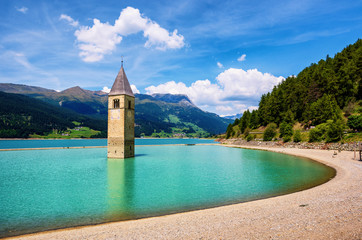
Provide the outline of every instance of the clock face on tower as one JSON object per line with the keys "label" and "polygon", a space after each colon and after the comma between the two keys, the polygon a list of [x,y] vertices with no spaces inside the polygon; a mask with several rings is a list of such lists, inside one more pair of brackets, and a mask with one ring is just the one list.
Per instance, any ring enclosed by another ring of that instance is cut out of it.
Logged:
{"label": "clock face on tower", "polygon": [[116,120],[120,119],[120,109],[111,109],[110,112],[110,116],[111,120],[118,119]]}
{"label": "clock face on tower", "polygon": [[127,116],[129,117],[133,116],[132,115],[131,111],[128,111]]}

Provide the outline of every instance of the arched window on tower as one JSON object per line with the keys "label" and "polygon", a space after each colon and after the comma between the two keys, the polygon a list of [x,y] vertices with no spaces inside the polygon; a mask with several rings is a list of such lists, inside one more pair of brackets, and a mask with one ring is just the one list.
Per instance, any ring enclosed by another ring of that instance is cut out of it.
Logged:
{"label": "arched window on tower", "polygon": [[128,109],[131,109],[131,101],[128,101]]}
{"label": "arched window on tower", "polygon": [[113,108],[119,108],[120,106],[120,100],[118,99],[114,99],[113,102]]}

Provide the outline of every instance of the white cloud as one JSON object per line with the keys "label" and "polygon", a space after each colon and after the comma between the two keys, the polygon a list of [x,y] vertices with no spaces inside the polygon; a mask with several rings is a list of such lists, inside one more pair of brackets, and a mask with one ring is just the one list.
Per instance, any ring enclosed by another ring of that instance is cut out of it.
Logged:
{"label": "white cloud", "polygon": [[156,45],[156,49],[160,50],[173,49],[182,48],[184,45],[184,38],[182,35],[178,35],[177,32],[179,32],[175,29],[171,35],[166,29],[160,27],[157,23],[152,23],[147,25],[146,29],[144,31],[144,36],[149,38],[145,44],[145,47],[149,48]]}
{"label": "white cloud", "polygon": [[[131,84],[133,85],[130,85],[133,93],[135,94],[140,93],[140,92],[135,85]],[[105,85],[101,91],[107,93],[108,93],[112,90],[106,86]]]}
{"label": "white cloud", "polygon": [[66,20],[71,26],[76,27],[79,25],[79,22],[74,20],[74,19],[69,16],[65,14],[61,14],[59,18],[59,20]]}
{"label": "white cloud", "polygon": [[[131,34],[135,34],[143,31],[143,35],[147,40],[144,46],[148,48],[153,47],[159,50],[174,49],[182,48],[185,44],[184,41],[184,37],[175,30],[171,33],[140,13],[139,10],[131,7],[127,7],[121,11],[120,15],[113,25],[107,22],[103,23],[96,19],[93,20],[93,26],[82,26],[75,33],[78,42],[78,46],[81,51],[79,55],[86,62],[96,62],[101,60],[105,55],[113,52],[118,44],[122,41],[122,38]],[[72,18],[67,16],[61,18],[71,22]]]}
{"label": "white cloud", "polygon": [[249,111],[257,110],[259,107],[257,106],[250,106],[248,107]]}
{"label": "white cloud", "polygon": [[131,7],[126,7],[128,8],[123,9],[119,17],[115,22],[114,29],[115,27],[115,31],[121,35],[126,36],[128,35],[137,33],[145,29],[147,24],[149,20],[145,18],[140,14],[139,10]]}
{"label": "white cloud", "polygon": [[107,93],[109,93],[111,89],[106,86],[105,85],[101,91]]}
{"label": "white cloud", "polygon": [[26,13],[28,10],[28,8],[23,6],[24,7],[18,8],[16,6],[16,10],[23,13],[23,14],[27,14]]}
{"label": "white cloud", "polygon": [[268,73],[262,73],[255,69],[247,70],[230,68],[221,73],[216,77],[217,83],[212,83],[208,80],[200,80],[193,82],[189,87],[184,84],[185,83],[172,81],[156,86],[151,86],[146,88],[147,94],[160,93],[185,94],[200,108],[215,112],[221,115],[227,115],[241,113],[248,109],[250,110],[257,109],[257,106],[247,106],[247,103],[251,101],[255,102],[260,98],[262,94],[266,93],[272,90],[272,88],[283,80],[283,77],[276,77]]}
{"label": "white cloud", "polygon": [[240,56],[237,60],[237,61],[241,62],[246,60],[246,54],[244,54]]}
{"label": "white cloud", "polygon": [[97,19],[93,19],[94,25],[91,27],[85,26],[81,26],[81,28],[75,32],[75,36],[76,36],[79,43],[78,46],[81,51],[79,55],[83,58],[83,61],[88,62],[96,62],[101,60],[105,54],[109,54],[116,48],[116,44],[121,43],[122,37],[118,35],[118,33],[114,31],[114,27],[108,23],[102,23]]}
{"label": "white cloud", "polygon": [[268,73],[262,73],[255,69],[250,69],[246,71],[242,69],[230,68],[219,74],[216,78],[219,84],[223,87],[224,93],[226,99],[239,99],[246,98],[255,97],[259,98],[262,94],[272,90],[273,86],[274,86],[281,82],[285,78],[281,77],[276,77]]}
{"label": "white cloud", "polygon": [[130,85],[133,93],[135,94],[139,94],[140,92],[135,85],[132,84]]}
{"label": "white cloud", "polygon": [[177,83],[174,81],[167,82],[163,84],[156,86],[150,86],[145,89],[147,94],[160,93],[183,94],[187,95],[195,105],[202,107],[207,107],[211,105],[215,105],[219,104],[218,95],[222,94],[222,90],[220,88],[217,84],[213,84],[208,80],[199,80],[193,83],[188,87],[182,82]]}
{"label": "white cloud", "polygon": [[250,111],[248,112],[252,112],[253,110],[257,110],[258,108],[258,106],[252,106],[246,107],[248,106],[244,105],[244,109],[243,109],[238,113],[243,113],[248,110]]}
{"label": "white cloud", "polygon": [[217,62],[217,66],[220,68],[223,68],[224,67],[223,64],[222,64],[219,62]]}
{"label": "white cloud", "polygon": [[[227,106],[219,105],[221,106],[216,106],[216,110],[219,112],[230,112],[234,110],[231,106]],[[223,116],[225,116],[224,114]]]}

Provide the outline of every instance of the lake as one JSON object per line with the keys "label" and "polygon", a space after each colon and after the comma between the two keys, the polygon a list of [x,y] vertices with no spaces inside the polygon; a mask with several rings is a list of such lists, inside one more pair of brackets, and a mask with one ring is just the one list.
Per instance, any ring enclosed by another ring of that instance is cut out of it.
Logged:
{"label": "lake", "polygon": [[[107,146],[107,139],[59,139],[55,140],[41,139],[37,140],[0,140],[0,149],[6,149],[29,148],[40,148],[63,147],[72,147],[95,146]],[[212,139],[186,139],[188,138],[182,139],[168,139],[170,138],[156,139],[145,138],[141,139],[135,139],[135,145],[153,145],[176,144],[198,144],[217,143]]]}
{"label": "lake", "polygon": [[[169,146],[171,145],[155,146],[136,146],[135,157],[123,160],[107,160],[107,148],[94,148],[18,151],[0,151],[0,213],[0,237],[10,236],[53,229],[148,217],[212,207],[264,198],[294,192],[324,183],[334,176],[335,171],[329,167],[307,159],[272,152],[232,148],[214,145]],[[159,144],[160,139],[148,141],[148,145]],[[180,143],[180,140],[168,139],[173,143]]]}

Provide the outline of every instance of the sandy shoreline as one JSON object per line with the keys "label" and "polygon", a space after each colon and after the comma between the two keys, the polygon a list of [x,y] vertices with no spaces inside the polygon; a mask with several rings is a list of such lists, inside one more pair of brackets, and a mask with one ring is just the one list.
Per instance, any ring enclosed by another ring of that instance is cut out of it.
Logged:
{"label": "sandy shoreline", "polygon": [[58,230],[16,237],[10,239],[270,239],[362,239],[362,162],[352,160],[354,152],[341,152],[334,156],[332,151],[304,149],[253,147],[248,146],[247,148],[268,150],[306,157],[319,161],[336,169],[337,173],[335,178],[324,184],[311,189],[282,196],[249,202],[196,211],[130,221],[118,222],[75,228]]}

